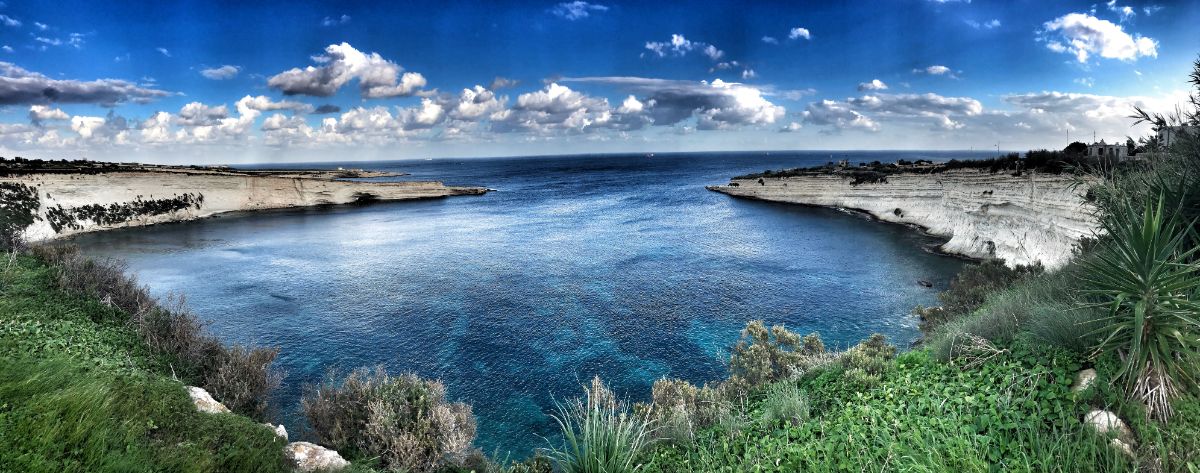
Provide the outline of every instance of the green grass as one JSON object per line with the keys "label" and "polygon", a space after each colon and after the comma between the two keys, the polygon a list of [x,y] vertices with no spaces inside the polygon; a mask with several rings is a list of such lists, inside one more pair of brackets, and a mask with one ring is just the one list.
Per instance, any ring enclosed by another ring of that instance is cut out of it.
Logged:
{"label": "green grass", "polygon": [[11,266],[0,262],[0,362],[0,375],[0,471],[63,472],[124,471],[285,471],[282,456],[283,442],[268,429],[242,416],[197,413],[180,383],[171,377],[171,360],[151,353],[119,311],[86,297],[75,296],[55,289],[50,269],[31,257],[19,256]]}
{"label": "green grass", "polygon": [[[908,471],[1128,471],[1132,463],[1078,422],[1089,406],[1078,401],[1069,389],[1073,375],[1081,366],[1081,359],[1065,351],[1033,349],[1019,344],[968,370],[933,360],[926,351],[909,352],[897,358],[875,386],[865,390],[838,369],[829,369],[793,382],[809,396],[811,415],[807,421],[792,424],[775,422],[755,423],[731,436],[719,431],[701,432],[694,445],[662,445],[649,456],[647,471],[874,471],[894,469]],[[750,408],[752,416],[759,417],[772,407],[761,399]]]}

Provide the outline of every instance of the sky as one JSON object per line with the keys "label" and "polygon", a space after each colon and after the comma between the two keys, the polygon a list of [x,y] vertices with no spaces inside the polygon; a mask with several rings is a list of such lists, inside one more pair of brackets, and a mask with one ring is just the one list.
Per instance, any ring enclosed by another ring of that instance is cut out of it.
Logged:
{"label": "sky", "polygon": [[393,2],[3,1],[0,5],[0,156],[184,163],[231,163],[679,151],[909,149],[952,150],[1061,148],[1071,141],[1118,140],[1148,132],[1128,118],[1134,106],[1171,111],[1188,93],[1187,75],[1200,52],[1200,0],[1079,2],[967,0],[731,2],[485,2],[479,1]]}

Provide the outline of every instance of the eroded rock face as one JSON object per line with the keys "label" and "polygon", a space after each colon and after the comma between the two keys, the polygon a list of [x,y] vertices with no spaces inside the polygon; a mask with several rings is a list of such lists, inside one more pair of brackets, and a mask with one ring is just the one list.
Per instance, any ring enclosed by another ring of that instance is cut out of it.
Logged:
{"label": "eroded rock face", "polygon": [[290,466],[297,471],[304,472],[337,470],[347,467],[350,463],[342,458],[336,451],[308,442],[291,442],[285,448],[284,455]]}
{"label": "eroded rock face", "polygon": [[1081,237],[1091,236],[1098,227],[1090,205],[1082,198],[1087,186],[1076,186],[1076,176],[1027,172],[1019,176],[975,170],[953,170],[935,174],[900,174],[887,176],[887,182],[850,185],[850,178],[839,175],[817,175],[774,178],[734,180],[728,185],[709,187],[713,190],[735,196],[782,202],[861,210],[883,221],[917,225],[926,229],[929,233],[950,238],[941,248],[948,252],[977,258],[994,257],[1003,258],[1009,265],[1030,264],[1039,261],[1048,268],[1062,267],[1071,256],[1073,247]]}
{"label": "eroded rock face", "polygon": [[214,414],[225,413],[230,413],[229,409],[221,403],[217,401],[205,390],[201,388],[192,386],[186,386],[189,396],[196,407],[201,412]]}

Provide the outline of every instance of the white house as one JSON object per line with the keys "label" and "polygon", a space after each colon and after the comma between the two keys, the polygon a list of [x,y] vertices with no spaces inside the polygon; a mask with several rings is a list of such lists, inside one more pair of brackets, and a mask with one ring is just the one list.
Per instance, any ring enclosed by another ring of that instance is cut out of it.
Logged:
{"label": "white house", "polygon": [[1128,156],[1128,147],[1124,144],[1107,144],[1103,139],[1099,142],[1088,145],[1088,157],[1102,157],[1112,159],[1119,161],[1125,160]]}
{"label": "white house", "polygon": [[1157,132],[1158,140],[1161,146],[1169,148],[1175,141],[1185,135],[1193,137],[1200,136],[1200,127],[1192,126],[1167,126],[1160,128]]}

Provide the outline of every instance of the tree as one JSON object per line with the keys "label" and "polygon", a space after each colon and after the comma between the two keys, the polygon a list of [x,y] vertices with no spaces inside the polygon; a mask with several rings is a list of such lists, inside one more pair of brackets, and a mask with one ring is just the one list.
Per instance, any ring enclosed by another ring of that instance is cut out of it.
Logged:
{"label": "tree", "polygon": [[1074,155],[1085,155],[1088,150],[1088,146],[1081,142],[1075,141],[1070,144],[1064,149],[1064,153]]}

